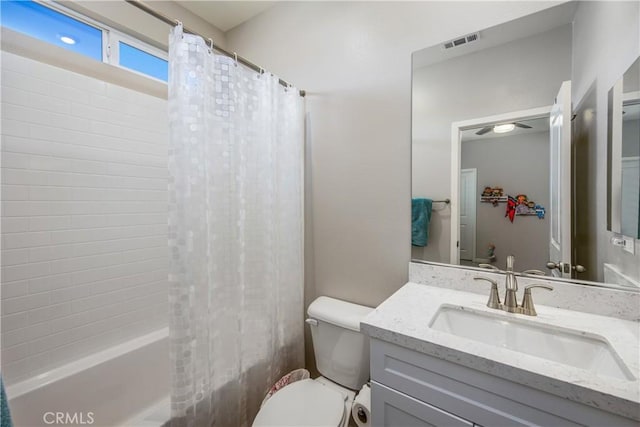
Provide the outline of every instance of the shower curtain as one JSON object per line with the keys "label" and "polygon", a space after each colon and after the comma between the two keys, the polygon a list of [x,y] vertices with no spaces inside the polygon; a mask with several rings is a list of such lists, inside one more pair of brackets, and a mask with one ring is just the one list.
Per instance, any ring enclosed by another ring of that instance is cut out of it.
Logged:
{"label": "shower curtain", "polygon": [[169,153],[169,240],[170,262],[169,288],[172,426],[250,426],[266,392],[284,374],[303,365],[303,269],[302,246],[303,189],[302,178],[304,123],[303,102],[296,89],[282,87],[275,76],[250,70],[230,58],[213,53],[201,37],[186,34],[180,25],[171,32],[169,55],[170,72],[169,83],[170,146]]}

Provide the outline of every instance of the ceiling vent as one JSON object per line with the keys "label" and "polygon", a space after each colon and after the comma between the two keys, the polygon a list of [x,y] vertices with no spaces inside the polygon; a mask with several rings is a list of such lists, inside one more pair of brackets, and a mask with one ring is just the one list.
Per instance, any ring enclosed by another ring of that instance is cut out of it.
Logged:
{"label": "ceiling vent", "polygon": [[448,41],[443,44],[444,49],[449,49],[457,47],[471,43],[479,40],[479,33],[477,32],[465,36]]}

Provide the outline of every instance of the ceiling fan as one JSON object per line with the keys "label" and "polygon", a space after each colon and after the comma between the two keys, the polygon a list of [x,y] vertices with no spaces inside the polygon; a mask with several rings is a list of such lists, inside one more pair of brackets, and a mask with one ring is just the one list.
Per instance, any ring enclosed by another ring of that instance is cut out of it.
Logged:
{"label": "ceiling fan", "polygon": [[512,131],[516,127],[525,129],[529,129],[533,127],[522,123],[516,122],[511,123],[507,123],[488,126],[483,127],[483,128],[476,132],[476,135],[484,135],[492,130],[496,133],[504,133]]}

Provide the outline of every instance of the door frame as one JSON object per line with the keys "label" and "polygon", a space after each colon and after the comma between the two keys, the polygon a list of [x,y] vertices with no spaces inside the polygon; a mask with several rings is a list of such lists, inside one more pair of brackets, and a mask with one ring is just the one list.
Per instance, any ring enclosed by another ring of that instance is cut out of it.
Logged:
{"label": "door frame", "polygon": [[451,126],[451,192],[450,203],[451,215],[450,222],[451,226],[450,233],[450,264],[460,264],[458,244],[459,244],[460,228],[459,214],[460,212],[460,181],[459,177],[461,168],[461,131],[485,126],[500,122],[518,121],[546,117],[550,116],[552,105],[547,106],[510,112],[466,120],[453,122]]}
{"label": "door frame", "polygon": [[[471,262],[476,263],[477,261],[477,234],[476,230],[477,224],[477,193],[474,193],[473,199],[472,216],[472,221],[468,222],[473,225],[473,233],[471,245]],[[472,174],[474,186],[473,187],[475,192],[477,189],[477,168],[466,168],[460,170],[460,176],[465,171],[469,172],[470,176]]]}

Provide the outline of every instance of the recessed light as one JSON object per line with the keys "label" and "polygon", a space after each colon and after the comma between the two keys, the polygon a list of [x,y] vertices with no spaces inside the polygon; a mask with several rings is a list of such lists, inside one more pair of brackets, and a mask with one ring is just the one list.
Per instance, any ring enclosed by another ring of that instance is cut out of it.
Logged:
{"label": "recessed light", "polygon": [[74,45],[76,42],[77,41],[73,38],[69,36],[60,36],[60,40],[64,43],[70,45]]}
{"label": "recessed light", "polygon": [[495,125],[493,129],[494,133],[505,133],[513,131],[515,129],[515,125],[513,123],[509,123],[507,124]]}

